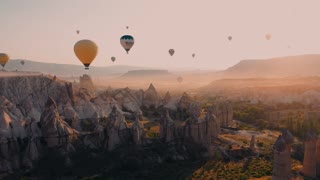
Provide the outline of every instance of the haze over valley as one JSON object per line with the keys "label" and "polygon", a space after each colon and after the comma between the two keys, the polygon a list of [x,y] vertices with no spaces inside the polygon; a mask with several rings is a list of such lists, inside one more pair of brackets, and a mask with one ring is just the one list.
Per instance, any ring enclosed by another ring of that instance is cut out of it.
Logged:
{"label": "haze over valley", "polygon": [[319,30],[318,20],[320,2],[316,0],[306,2],[297,0],[249,0],[201,1],[175,0],[150,1],[146,0],[99,0],[37,1],[1,0],[0,5],[0,111],[0,179],[24,179],[28,180],[53,179],[162,179],[218,180],[222,179],[257,180],[295,180],[320,178],[320,73]]}

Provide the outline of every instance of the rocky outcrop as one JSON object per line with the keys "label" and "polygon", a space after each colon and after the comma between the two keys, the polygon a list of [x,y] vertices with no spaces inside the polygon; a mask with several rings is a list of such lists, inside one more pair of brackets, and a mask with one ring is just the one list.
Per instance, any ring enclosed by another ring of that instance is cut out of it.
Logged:
{"label": "rocky outcrop", "polygon": [[22,115],[28,119],[34,119],[38,121],[40,120],[41,113],[43,112],[45,104],[49,96],[53,98],[58,104],[65,104],[72,101],[71,97],[73,89],[71,84],[66,85],[63,81],[58,80],[54,81],[52,77],[40,76],[31,76],[29,77],[18,77],[0,78],[0,95],[6,98],[12,103],[16,105],[17,109],[19,109]]}
{"label": "rocky outcrop", "polygon": [[21,163],[20,158],[21,149],[20,145],[27,136],[27,134],[23,126],[25,125],[25,120],[23,120],[23,117],[19,110],[8,100],[2,96],[0,96],[0,172],[7,171],[11,172],[21,167]]}
{"label": "rocky outcrop", "polygon": [[148,89],[144,92],[143,105],[144,106],[147,108],[158,108],[161,102],[161,98],[158,94],[155,88],[152,83],[151,83]]}
{"label": "rocky outcrop", "polygon": [[184,109],[187,110],[189,109],[190,105],[192,102],[191,98],[189,96],[186,92],[184,92],[180,99],[180,100],[177,105],[178,108],[182,110]]}
{"label": "rocky outcrop", "polygon": [[80,87],[88,90],[91,91],[95,90],[95,88],[92,80],[90,76],[86,74],[82,75],[84,76],[80,76]]}
{"label": "rocky outcrop", "polygon": [[172,99],[169,91],[165,94],[165,95],[162,101],[163,106],[164,105],[167,105],[171,100]]}
{"label": "rocky outcrop", "polygon": [[45,109],[41,116],[40,122],[42,135],[44,138],[46,142],[48,147],[52,147],[68,145],[78,137],[78,132],[71,128],[66,122],[62,120],[58,112],[56,103],[55,102],[52,98],[49,98],[46,104]]}
{"label": "rocky outcrop", "polygon": [[286,180],[291,179],[292,176],[291,171],[291,145],[293,142],[293,137],[291,133],[287,130],[284,130],[280,136],[279,136],[274,145],[274,158],[273,175],[272,179],[275,180]]}
{"label": "rocky outcrop", "polygon": [[198,119],[200,116],[202,111],[202,107],[203,107],[201,103],[199,102],[193,102],[191,103],[190,104],[188,110],[189,114],[191,115],[192,119]]}
{"label": "rocky outcrop", "polygon": [[113,107],[112,111],[109,116],[108,120],[109,122],[107,126],[108,140],[108,150],[112,150],[117,146],[121,144],[126,142],[126,141],[130,135],[130,132],[127,123],[123,114],[115,107]]}
{"label": "rocky outcrop", "polygon": [[[142,104],[141,99],[136,97],[134,92],[132,92],[129,88],[125,88],[123,89],[119,89],[114,91],[112,96],[118,103],[122,108],[124,112],[125,111],[131,112],[133,113],[142,115],[142,112],[140,108]],[[140,93],[142,92],[140,91],[139,91]]]}
{"label": "rocky outcrop", "polygon": [[169,114],[168,110],[164,110],[166,111],[161,114],[160,123],[160,138],[164,140],[166,142],[170,142],[174,140],[175,132],[175,125]]}
{"label": "rocky outcrop", "polygon": [[216,102],[216,104],[212,106],[213,110],[213,111],[217,118],[221,127],[229,127],[233,120],[233,109],[231,104],[227,102]]}
{"label": "rocky outcrop", "polygon": [[140,143],[141,145],[145,134],[144,130],[144,126],[142,122],[141,123],[138,117],[136,117],[136,119],[134,123],[133,124],[132,129],[133,141],[134,143],[139,145]]}
{"label": "rocky outcrop", "polygon": [[256,142],[255,135],[252,135],[250,142],[250,148],[251,152],[255,153],[256,151]]}
{"label": "rocky outcrop", "polygon": [[316,145],[316,159],[315,157],[316,161],[316,171],[317,177],[320,177],[320,138],[318,138]]}
{"label": "rocky outcrop", "polygon": [[210,111],[206,114],[204,119],[200,118],[201,113],[201,109],[199,104],[195,104],[190,106],[194,108],[193,118],[186,121],[185,124],[175,125],[174,121],[169,116],[168,110],[164,111],[161,117],[160,122],[160,138],[164,139],[166,142],[170,142],[176,140],[178,141],[182,139],[189,139],[198,144],[200,144],[208,148],[212,145],[213,139],[218,137],[220,130],[219,124],[217,122],[215,115]]}
{"label": "rocky outcrop", "polygon": [[316,133],[312,132],[307,132],[305,136],[305,143],[304,141],[305,147],[303,164],[303,168],[302,171],[305,176],[313,178],[316,178],[316,162],[315,158],[316,152],[316,146],[317,138]]}

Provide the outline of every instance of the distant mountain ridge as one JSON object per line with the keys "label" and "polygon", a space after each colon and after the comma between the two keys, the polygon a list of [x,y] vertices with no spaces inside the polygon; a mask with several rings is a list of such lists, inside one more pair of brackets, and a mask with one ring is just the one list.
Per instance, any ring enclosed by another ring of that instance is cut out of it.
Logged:
{"label": "distant mountain ridge", "polygon": [[170,76],[174,75],[168,72],[170,71],[166,70],[133,70],[129,71],[120,77],[125,78],[132,78],[136,77],[136,78],[140,77],[151,76]]}
{"label": "distant mountain ridge", "polygon": [[85,71],[83,65],[62,64],[50,63],[39,62],[28,60],[22,60],[26,63],[22,66],[21,63],[22,59],[16,59],[8,62],[8,63],[5,67],[6,70],[13,71],[17,70],[20,71],[25,71],[40,72],[46,74],[50,74],[60,76],[77,76],[82,75],[85,73],[89,73],[90,75],[97,76],[103,76],[128,73],[128,71],[135,70],[153,70],[154,68],[138,66],[119,65],[115,65],[102,67],[90,66],[90,70],[89,71]]}
{"label": "distant mountain ridge", "polygon": [[277,77],[300,76],[315,76],[320,75],[320,54],[310,54],[312,55],[307,55],[291,56],[275,58],[268,59],[254,60],[242,60],[237,64],[223,71],[216,73],[224,78],[240,78],[263,77]]}

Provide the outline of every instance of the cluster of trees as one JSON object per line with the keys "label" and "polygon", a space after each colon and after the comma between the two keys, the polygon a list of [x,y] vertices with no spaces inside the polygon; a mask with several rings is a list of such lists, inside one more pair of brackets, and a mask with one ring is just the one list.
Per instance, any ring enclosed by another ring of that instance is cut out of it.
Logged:
{"label": "cluster of trees", "polygon": [[248,104],[234,110],[234,118],[237,120],[247,123],[252,124],[256,124],[265,119],[265,109],[264,107],[259,105],[254,105]]}
{"label": "cluster of trees", "polygon": [[[260,103],[258,104],[239,103],[234,105],[234,117],[235,119],[255,126],[262,129],[266,128],[270,129],[279,130],[286,128],[290,130],[294,135],[302,139],[307,131],[313,130],[320,134],[320,119],[317,114],[313,116],[305,114],[304,110],[309,108],[297,102],[287,104],[283,103],[278,103],[272,108],[269,106],[264,105]],[[275,110],[293,110],[284,116],[286,117],[281,117],[282,119],[272,121],[268,120],[268,112]]]}
{"label": "cluster of trees", "polygon": [[303,138],[307,131],[313,130],[317,132],[318,133],[320,133],[320,124],[319,119],[314,118],[310,118],[306,119],[306,116],[304,116],[303,112],[298,112],[297,114],[289,113],[287,117],[287,118],[282,121],[285,127],[291,131],[294,135],[298,137]]}

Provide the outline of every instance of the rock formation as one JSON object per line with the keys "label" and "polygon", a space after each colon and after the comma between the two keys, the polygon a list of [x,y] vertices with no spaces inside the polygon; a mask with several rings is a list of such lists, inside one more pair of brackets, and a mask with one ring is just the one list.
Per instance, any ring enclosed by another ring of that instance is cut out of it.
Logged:
{"label": "rock formation", "polygon": [[255,153],[256,151],[256,142],[255,135],[252,135],[250,143],[250,148],[251,152]]}
{"label": "rock formation", "polygon": [[191,103],[192,103],[191,99],[187,93],[185,92],[184,92],[178,103],[177,107],[182,110],[185,110],[183,109],[188,110],[189,108]]}
{"label": "rock formation", "polygon": [[147,108],[158,108],[160,104],[161,100],[161,99],[152,83],[151,83],[148,89],[144,92],[143,105],[144,106]]}
{"label": "rock formation", "polygon": [[175,125],[169,114],[168,110],[164,110],[166,111],[161,114],[160,123],[160,138],[165,140],[165,142],[170,142],[174,140],[175,132]]}
{"label": "rock formation", "polygon": [[134,123],[133,124],[132,128],[133,142],[136,144],[142,144],[142,142],[144,135],[145,131],[144,133],[144,127],[143,122],[142,124],[137,116],[136,119]]}
{"label": "rock formation", "polygon": [[58,112],[56,103],[55,102],[52,98],[49,98],[46,104],[45,109],[41,116],[40,121],[41,128],[42,134],[46,142],[48,147],[54,147],[59,146],[66,145],[70,143],[74,140],[77,139],[78,133],[73,129],[64,121],[61,118]]}
{"label": "rock formation", "polygon": [[0,78],[0,95],[4,97],[13,104],[15,105],[22,115],[28,119],[34,119],[39,122],[42,111],[43,112],[45,104],[49,96],[53,98],[58,104],[66,104],[73,101],[72,93],[73,89],[72,85],[59,80],[54,81],[50,78],[45,76],[32,76],[28,77],[20,77]]}
{"label": "rock formation", "polygon": [[316,169],[317,177],[320,177],[320,139],[318,138],[316,146],[316,159],[315,157],[316,161]]}
{"label": "rock formation", "polygon": [[217,138],[220,132],[220,128],[216,120],[216,116],[209,110],[204,119],[200,119],[201,109],[197,106],[200,105],[196,103],[190,106],[195,108],[194,109],[191,119],[187,120],[185,124],[180,125],[176,125],[170,117],[167,109],[163,112],[160,120],[160,138],[164,139],[166,142],[170,142],[174,140],[189,139],[198,144],[200,144],[206,147],[210,147],[214,138]]}
{"label": "rock formation", "polygon": [[308,177],[315,178],[316,176],[316,162],[315,158],[316,152],[316,146],[317,138],[316,133],[312,132],[307,132],[305,136],[305,143],[304,141],[305,147],[304,158],[303,163],[303,167],[302,171],[304,175]]}
{"label": "rock formation", "polygon": [[231,104],[227,102],[217,102],[213,107],[214,111],[213,111],[217,118],[219,122],[222,127],[229,127],[233,120],[233,109]]}
{"label": "rock formation", "polygon": [[170,102],[171,98],[170,92],[168,91],[165,95],[162,101],[162,104],[165,105],[166,105]]}
{"label": "rock formation", "polygon": [[109,116],[108,119],[109,122],[107,126],[108,138],[109,136],[108,143],[108,150],[112,150],[118,145],[122,144],[126,140],[129,135],[130,137],[128,130],[128,126],[124,116],[116,107],[113,107],[112,111]]}
{"label": "rock formation", "polygon": [[82,75],[84,76],[80,76],[80,87],[88,90],[91,91],[95,90],[95,88],[92,80],[90,76],[86,74]]}
{"label": "rock formation", "polygon": [[205,120],[207,124],[207,129],[205,130],[209,132],[207,133],[213,138],[217,138],[220,133],[220,126],[214,113],[209,108],[208,111],[206,115]]}
{"label": "rock formation", "polygon": [[127,88],[123,88],[125,89],[121,89],[115,90],[112,96],[118,103],[122,108],[124,111],[128,111],[133,113],[142,115],[142,112],[140,108],[142,105],[142,101],[133,94],[135,93],[129,90],[131,89]]}
{"label": "rock formation", "polygon": [[273,175],[272,179],[275,180],[286,180],[291,179],[292,176],[291,171],[291,145],[293,142],[293,137],[291,133],[287,130],[284,130],[280,136],[279,136],[274,145],[274,158]]}

